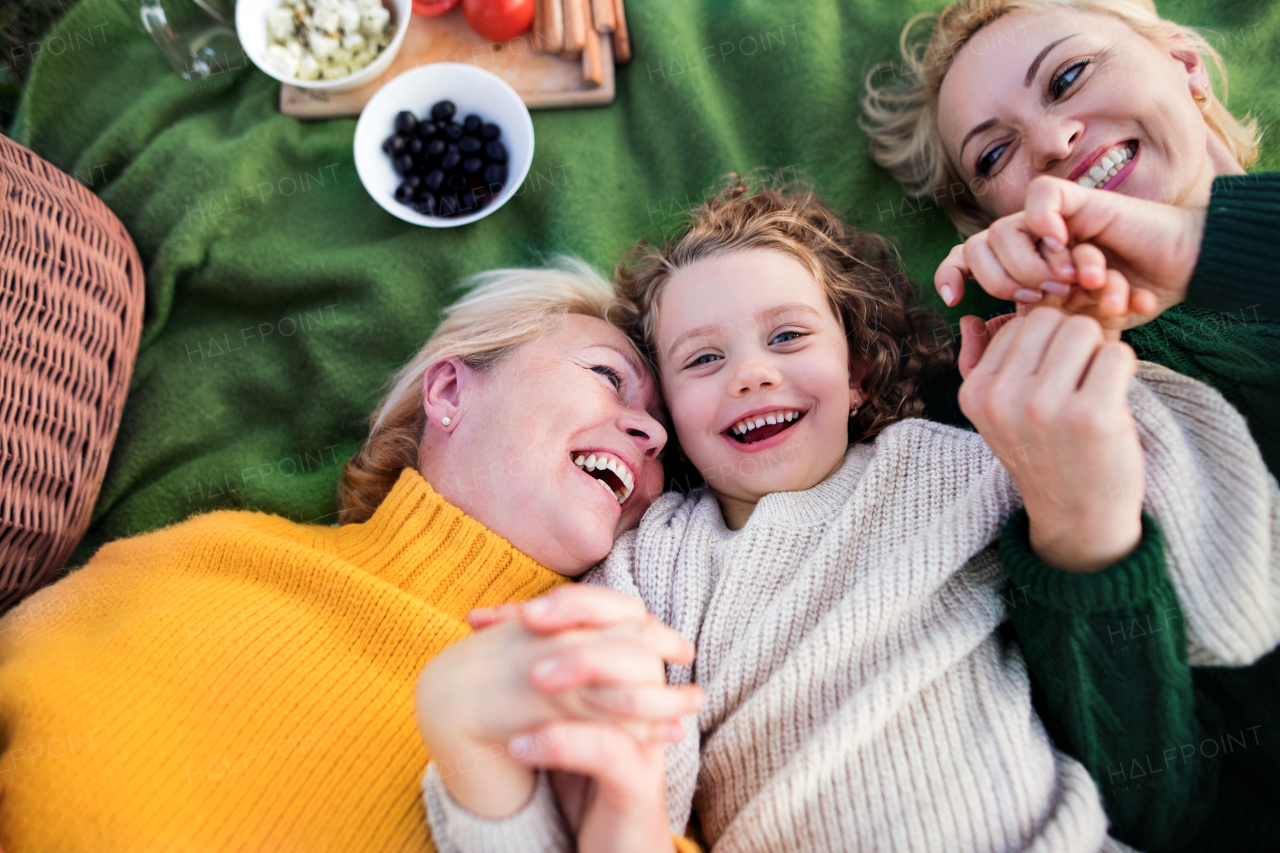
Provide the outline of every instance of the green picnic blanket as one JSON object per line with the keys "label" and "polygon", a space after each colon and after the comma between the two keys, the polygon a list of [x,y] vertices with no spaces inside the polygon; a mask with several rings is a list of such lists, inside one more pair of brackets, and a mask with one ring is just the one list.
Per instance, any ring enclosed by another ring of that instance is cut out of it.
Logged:
{"label": "green picnic blanket", "polygon": [[[627,4],[636,60],[618,73],[616,103],[605,108],[535,111],[536,154],[520,196],[480,223],[456,229],[420,229],[390,216],[365,193],[352,163],[354,120],[302,121],[277,113],[278,84],[247,64],[205,82],[187,82],[174,74],[151,41],[132,26],[118,0],[83,0],[55,29],[36,58],[12,133],[18,140],[94,189],[123,221],[137,243],[148,273],[145,329],[127,406],[90,531],[71,564],[80,564],[106,541],[159,527],[217,507],[252,507],[302,520],[333,521],[340,468],[361,440],[384,379],[424,342],[464,275],[496,266],[536,264],[552,252],[574,253],[605,270],[640,236],[661,234],[726,173],[766,166],[803,173],[855,223],[893,236],[912,275],[926,283],[956,237],[941,209],[905,198],[890,178],[870,162],[856,120],[863,76],[875,63],[895,58],[898,32],[912,14],[946,5],[940,0],[735,0],[646,0]],[[1280,110],[1280,6],[1266,0],[1161,2],[1165,16],[1206,29],[1231,70],[1231,105],[1273,127]],[[1280,168],[1277,145],[1267,145],[1259,168]],[[972,294],[963,311],[991,309]]]}

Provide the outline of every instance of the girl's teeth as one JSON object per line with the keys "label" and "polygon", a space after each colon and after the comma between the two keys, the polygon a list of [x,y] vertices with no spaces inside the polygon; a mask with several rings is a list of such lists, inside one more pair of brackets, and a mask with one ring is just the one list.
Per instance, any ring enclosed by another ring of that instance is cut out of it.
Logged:
{"label": "girl's teeth", "polygon": [[775,424],[791,422],[798,418],[800,413],[793,409],[770,413],[762,417],[740,421],[733,425],[730,431],[738,435],[742,435],[756,428],[769,424]]}

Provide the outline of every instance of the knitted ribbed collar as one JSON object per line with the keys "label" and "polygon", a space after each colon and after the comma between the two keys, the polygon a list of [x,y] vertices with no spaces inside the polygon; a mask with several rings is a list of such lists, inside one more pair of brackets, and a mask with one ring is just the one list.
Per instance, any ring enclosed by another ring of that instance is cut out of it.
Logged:
{"label": "knitted ribbed collar", "polygon": [[742,530],[734,532],[727,528],[713,495],[711,499],[717,510],[714,515],[719,519],[713,523],[719,536],[728,537],[749,531],[755,525],[808,526],[826,523],[837,514],[850,497],[876,451],[874,440],[850,445],[842,464],[833,475],[808,490],[770,493],[760,500]]}
{"label": "knitted ribbed collar", "polygon": [[472,607],[488,606],[531,597],[568,580],[544,567],[442,497],[412,468],[405,469],[389,494],[367,522],[339,527],[339,548],[345,558],[370,573],[416,597],[436,603],[447,601],[461,616]]}

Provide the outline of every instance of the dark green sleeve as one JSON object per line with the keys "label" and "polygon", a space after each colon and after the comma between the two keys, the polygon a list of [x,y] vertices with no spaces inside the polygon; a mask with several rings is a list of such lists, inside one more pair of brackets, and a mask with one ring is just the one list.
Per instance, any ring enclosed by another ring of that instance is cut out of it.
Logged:
{"label": "dark green sleeve", "polygon": [[1094,574],[1076,574],[1057,570],[1038,560],[1030,550],[1025,509],[1008,520],[1000,541],[1000,557],[1011,579],[1007,598],[1013,626],[1035,685],[1035,704],[1056,744],[1086,766],[1100,790],[1114,837],[1147,852],[1173,849],[1206,818],[1217,785],[1216,769],[1196,752],[1203,721],[1198,719],[1181,610],[1166,571],[1163,536],[1153,517],[1143,514],[1143,540],[1127,559]]}
{"label": "dark green sleeve", "polygon": [[1202,247],[1186,300],[1189,306],[1251,319],[1255,322],[1265,319],[1280,320],[1280,305],[1277,301],[1277,286],[1280,269],[1280,173],[1258,173],[1235,176],[1221,176],[1214,180]]}

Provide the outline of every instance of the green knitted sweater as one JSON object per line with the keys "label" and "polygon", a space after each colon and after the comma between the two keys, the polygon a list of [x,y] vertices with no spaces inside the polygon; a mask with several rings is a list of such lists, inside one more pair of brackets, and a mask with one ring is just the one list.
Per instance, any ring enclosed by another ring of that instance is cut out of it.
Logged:
{"label": "green knitted sweater", "polygon": [[[1275,651],[1248,668],[1188,667],[1180,606],[1166,573],[1160,531],[1145,516],[1143,544],[1130,558],[1095,575],[1070,575],[1047,568],[1029,552],[1024,511],[1009,521],[1001,541],[1002,560],[1010,573],[1011,621],[1033,677],[1037,709],[1059,746],[1082,761],[1098,783],[1116,838],[1144,850],[1275,851],[1280,840],[1280,658]],[[1162,364],[1213,386],[1244,415],[1273,475],[1280,460],[1280,322],[1280,311],[1269,296],[1274,270],[1280,268],[1280,173],[1219,178],[1215,181],[1202,251],[1185,303],[1125,335],[1142,359]]]}

